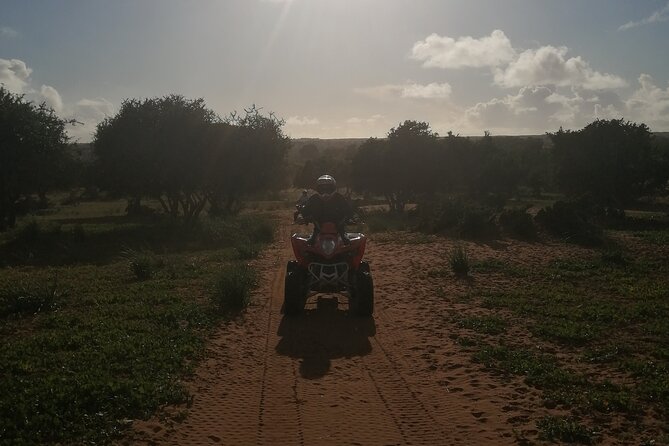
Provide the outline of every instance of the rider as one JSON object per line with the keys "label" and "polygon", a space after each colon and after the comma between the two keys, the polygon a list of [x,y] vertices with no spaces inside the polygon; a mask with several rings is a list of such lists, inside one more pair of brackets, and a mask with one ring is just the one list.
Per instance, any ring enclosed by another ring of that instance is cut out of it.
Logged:
{"label": "rider", "polygon": [[329,175],[321,175],[316,182],[316,193],[309,198],[302,212],[306,222],[314,222],[314,231],[307,244],[313,244],[319,232],[320,225],[324,222],[334,222],[339,233],[345,244],[351,243],[345,233],[345,222],[354,215],[352,207],[346,198],[337,191],[335,179]]}
{"label": "rider", "polygon": [[297,221],[297,218],[306,204],[309,198],[307,189],[304,189],[301,195],[296,204],[296,210],[294,213],[294,221]]}

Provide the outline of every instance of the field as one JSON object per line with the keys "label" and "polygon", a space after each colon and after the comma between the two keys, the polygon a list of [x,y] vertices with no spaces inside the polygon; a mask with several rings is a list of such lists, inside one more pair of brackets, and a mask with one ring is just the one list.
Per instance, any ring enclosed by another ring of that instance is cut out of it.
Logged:
{"label": "field", "polygon": [[[368,218],[368,256],[374,274],[377,307],[371,320],[348,315],[346,299],[328,295],[311,298],[303,314],[288,319],[281,312],[285,263],[292,256],[287,238],[296,229],[283,202],[258,203],[234,219],[207,220],[190,230],[158,217],[128,220],[119,201],[65,206],[23,225],[0,241],[1,407],[0,444],[111,442],[130,444],[537,444],[552,442],[591,444],[668,444],[669,434],[669,229],[662,225],[606,230],[606,247],[585,248],[542,234],[532,243],[507,237],[478,241],[413,232],[383,213]],[[458,248],[469,271],[456,276],[450,263]]]}

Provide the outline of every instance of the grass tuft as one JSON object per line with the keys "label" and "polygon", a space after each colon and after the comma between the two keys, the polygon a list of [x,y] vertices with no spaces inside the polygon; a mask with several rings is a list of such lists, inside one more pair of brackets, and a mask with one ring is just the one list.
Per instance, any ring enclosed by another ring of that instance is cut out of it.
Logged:
{"label": "grass tuft", "polygon": [[219,311],[225,313],[238,313],[247,307],[250,303],[250,293],[256,281],[254,271],[246,265],[242,264],[233,264],[225,266],[220,274],[216,284],[215,291],[212,297],[212,301]]}
{"label": "grass tuft", "polygon": [[125,259],[128,263],[128,267],[138,280],[149,280],[154,274],[156,269],[161,263],[155,256],[154,254],[146,250],[135,250],[131,248],[126,248],[121,252],[121,257]]}
{"label": "grass tuft", "polygon": [[35,314],[53,309],[56,305],[58,300],[67,295],[67,291],[60,289],[56,277],[49,283],[31,287],[22,286],[0,290],[0,318],[4,318],[13,315],[23,316]]}
{"label": "grass tuft", "polygon": [[573,419],[561,417],[547,416],[537,422],[537,426],[540,431],[540,439],[544,440],[553,441],[557,440],[570,443],[588,444],[592,444],[594,440],[592,431],[581,425]]}
{"label": "grass tuft", "polygon": [[466,249],[461,245],[456,245],[451,252],[449,256],[449,263],[452,271],[459,277],[467,277],[469,273],[470,269],[470,261]]}

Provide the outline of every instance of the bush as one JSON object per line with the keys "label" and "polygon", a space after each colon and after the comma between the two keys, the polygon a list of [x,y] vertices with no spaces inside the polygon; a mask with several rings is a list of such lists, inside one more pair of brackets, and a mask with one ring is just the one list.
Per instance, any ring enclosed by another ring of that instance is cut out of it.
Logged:
{"label": "bush", "polygon": [[85,242],[87,237],[86,232],[84,228],[81,224],[76,224],[72,229],[72,234],[73,240],[77,243],[81,243]]}
{"label": "bush", "polygon": [[240,239],[235,248],[238,254],[239,259],[244,260],[248,260],[253,259],[258,257],[259,253],[258,246],[254,242],[249,239]]}
{"label": "bush", "polygon": [[375,233],[392,231],[407,230],[408,226],[406,216],[404,215],[386,211],[373,211],[375,212],[370,212],[365,215],[365,222],[370,232]]}
{"label": "bush", "polygon": [[515,237],[527,240],[532,240],[536,239],[537,233],[536,227],[532,218],[528,213],[523,210],[517,209],[503,210],[499,216],[499,224],[502,229],[509,234]]}
{"label": "bush", "polygon": [[417,220],[417,229],[429,233],[451,233],[457,236],[473,239],[492,238],[498,235],[498,229],[496,225],[493,210],[475,203],[466,203],[462,200],[450,198],[436,199],[419,203],[413,215]]}
{"label": "bush", "polygon": [[470,269],[470,263],[467,251],[462,245],[456,245],[451,252],[449,258],[449,263],[452,271],[459,277],[467,277],[469,273]]}
{"label": "bush", "polygon": [[125,248],[120,255],[127,260],[130,271],[135,275],[138,280],[146,280],[152,277],[156,268],[160,263],[151,252],[145,250],[137,251],[130,248]]}
{"label": "bush", "polygon": [[552,205],[541,210],[539,212],[535,218],[538,223],[545,227],[548,231],[557,236],[562,237],[567,241],[590,246],[599,245],[603,242],[603,231],[589,220],[587,213],[579,208],[576,204],[559,201]]}
{"label": "bush", "polygon": [[40,242],[45,242],[52,241],[61,235],[61,226],[58,224],[43,224],[34,219],[32,219],[27,222],[16,229],[13,238],[16,243],[34,244]]}
{"label": "bush", "polygon": [[216,284],[215,291],[212,297],[212,301],[219,311],[224,312],[239,312],[248,306],[250,302],[250,292],[255,283],[255,273],[249,266],[242,264],[231,264],[223,268]]}
{"label": "bush", "polygon": [[60,290],[56,278],[51,283],[30,287],[21,286],[14,289],[8,289],[0,290],[0,317],[4,318],[13,315],[29,315],[53,309],[55,307],[57,300],[66,295],[66,291]]}

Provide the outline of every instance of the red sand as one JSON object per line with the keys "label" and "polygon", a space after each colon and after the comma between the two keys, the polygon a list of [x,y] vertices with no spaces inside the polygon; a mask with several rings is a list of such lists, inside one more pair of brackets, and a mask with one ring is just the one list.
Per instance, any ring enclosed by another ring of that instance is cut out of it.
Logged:
{"label": "red sand", "polygon": [[[376,308],[373,320],[349,316],[344,296],[311,297],[302,316],[284,319],[281,312],[285,264],[292,254],[289,245],[290,226],[282,227],[276,243],[254,262],[263,279],[254,296],[255,303],[240,320],[221,326],[209,345],[208,354],[188,384],[194,399],[185,419],[178,421],[180,408],[166,409],[162,420],[136,421],[126,444],[327,445],[447,445],[514,444],[525,438],[536,441],[535,421],[549,413],[556,415],[561,411],[545,409],[539,391],[524,384],[521,377],[501,377],[472,362],[471,351],[455,344],[454,335],[471,335],[452,321],[452,315],[467,309],[469,315],[488,311],[461,300],[471,286],[450,276],[436,280],[427,279],[426,271],[445,265],[444,257],[453,243],[442,238],[426,244],[408,244],[381,238],[368,244],[368,256],[375,282]],[[520,259],[524,265],[546,264],[549,249],[553,258],[587,254],[587,250],[558,244],[548,246],[515,242],[496,246],[467,244],[472,258]],[[512,286],[507,276],[491,274],[477,286],[478,291]],[[504,336],[528,336],[527,331],[511,328]]]}

